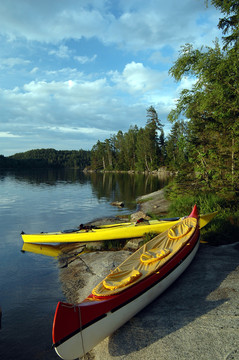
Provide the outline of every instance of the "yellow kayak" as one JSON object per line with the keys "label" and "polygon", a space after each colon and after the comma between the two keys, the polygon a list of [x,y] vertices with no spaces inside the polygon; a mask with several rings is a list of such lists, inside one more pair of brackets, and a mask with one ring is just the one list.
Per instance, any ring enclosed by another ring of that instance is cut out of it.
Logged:
{"label": "yellow kayak", "polygon": [[[162,233],[182,220],[182,218],[176,218],[178,219],[152,220],[135,223],[124,223],[108,225],[103,225],[96,228],[90,228],[77,230],[75,231],[42,233],[34,234],[28,234],[22,233],[22,238],[25,243],[67,243],[97,241],[121,239],[137,238],[141,237],[146,233],[152,232],[157,234]],[[199,225],[201,229],[210,222],[217,213],[216,211],[215,212],[200,216]]]}

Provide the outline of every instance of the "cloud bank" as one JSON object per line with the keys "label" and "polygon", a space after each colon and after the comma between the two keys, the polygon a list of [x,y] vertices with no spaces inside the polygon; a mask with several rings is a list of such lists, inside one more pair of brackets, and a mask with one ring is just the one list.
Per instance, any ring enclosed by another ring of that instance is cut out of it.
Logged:
{"label": "cloud bank", "polygon": [[219,13],[212,7],[206,8],[203,0],[186,0],[182,2],[171,0],[163,3],[155,0],[144,1],[138,0],[119,1],[107,0],[87,0],[83,2],[72,0],[65,2],[57,0],[36,2],[31,0],[9,0],[0,2],[0,45],[2,50],[0,56],[0,99],[1,111],[0,134],[0,153],[5,156],[35,148],[78,149],[91,149],[98,139],[102,141],[121,130],[127,131],[130,125],[144,126],[146,121],[146,110],[151,104],[155,107],[166,130],[171,127],[167,122],[167,115],[174,105],[180,90],[185,86],[191,86],[193,79],[185,79],[177,85],[169,76],[168,71],[177,57],[181,45],[192,43],[197,47],[204,45],[210,45],[219,33],[217,27]]}

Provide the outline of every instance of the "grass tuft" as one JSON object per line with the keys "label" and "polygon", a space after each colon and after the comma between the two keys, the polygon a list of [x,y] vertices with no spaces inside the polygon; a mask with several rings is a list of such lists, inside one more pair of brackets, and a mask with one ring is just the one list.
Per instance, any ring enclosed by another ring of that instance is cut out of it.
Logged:
{"label": "grass tuft", "polygon": [[239,241],[239,210],[238,199],[235,197],[226,198],[212,192],[197,192],[197,188],[193,193],[193,189],[185,195],[179,189],[177,197],[176,195],[177,191],[174,185],[173,187],[173,195],[169,195],[170,191],[170,187],[167,188],[167,194],[170,199],[171,196],[171,204],[169,210],[169,217],[180,216],[184,216],[190,213],[195,203],[197,205],[200,214],[204,214],[216,211],[218,211],[217,215],[206,227],[201,230],[201,234],[202,240],[207,242],[212,245],[220,245],[233,243]]}

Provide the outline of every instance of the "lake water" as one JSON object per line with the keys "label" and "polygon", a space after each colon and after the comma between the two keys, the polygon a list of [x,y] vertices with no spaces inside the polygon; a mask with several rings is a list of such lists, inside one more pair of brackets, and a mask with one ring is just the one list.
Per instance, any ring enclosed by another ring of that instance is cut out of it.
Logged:
{"label": "lake water", "polygon": [[[77,227],[81,223],[85,223],[99,218],[127,214],[136,210],[135,200],[138,196],[155,191],[163,187],[166,182],[154,176],[119,174],[85,174],[75,171],[42,171],[0,173],[0,226],[1,230],[0,251],[0,306],[2,310],[2,317],[0,333],[0,360],[44,360],[59,359],[54,350],[51,349],[51,330],[56,305],[59,300],[65,300],[58,277],[59,273],[58,262],[56,258],[37,254],[30,252],[21,252],[23,244],[20,234],[22,230],[28,233],[69,229]],[[109,205],[113,201],[124,201],[125,207],[121,209]]]}

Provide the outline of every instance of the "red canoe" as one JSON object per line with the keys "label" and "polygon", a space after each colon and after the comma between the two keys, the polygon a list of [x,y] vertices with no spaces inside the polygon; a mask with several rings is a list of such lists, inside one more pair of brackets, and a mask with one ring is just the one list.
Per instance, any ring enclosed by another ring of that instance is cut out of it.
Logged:
{"label": "red canoe", "polygon": [[198,224],[197,206],[194,206],[192,213],[182,221],[163,233],[157,236],[139,249],[113,271],[93,289],[91,294],[80,304],[71,304],[59,302],[56,309],[52,331],[53,345],[58,355],[64,359],[68,360],[82,357],[97,344],[116,330],[156,298],[176,280],[190,264],[196,254],[199,244],[200,232]]}

